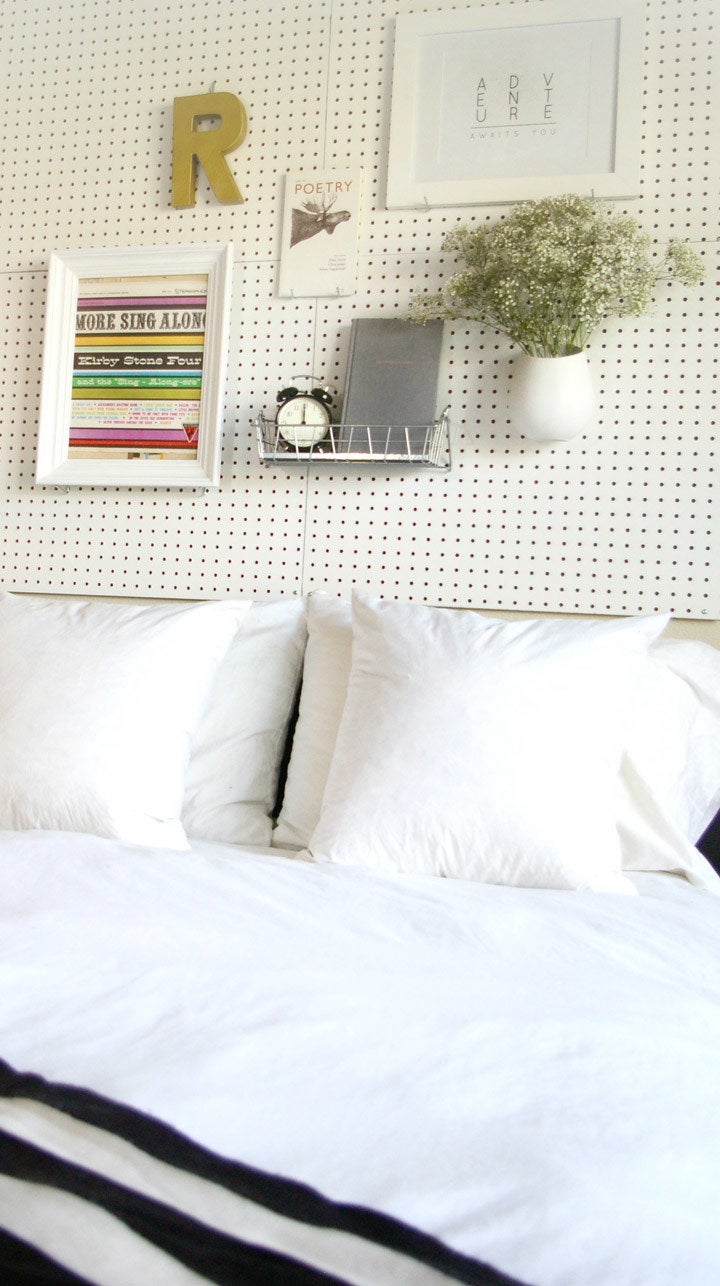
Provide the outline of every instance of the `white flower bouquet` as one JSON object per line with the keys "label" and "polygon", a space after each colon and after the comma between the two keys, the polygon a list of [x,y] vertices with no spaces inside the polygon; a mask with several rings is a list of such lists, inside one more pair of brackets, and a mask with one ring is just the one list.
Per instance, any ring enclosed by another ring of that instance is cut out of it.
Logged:
{"label": "white flower bouquet", "polygon": [[563,356],[582,352],[597,324],[609,316],[641,315],[648,310],[658,282],[677,280],[688,286],[698,284],[703,278],[703,261],[687,242],[671,239],[661,263],[653,257],[651,240],[631,216],[607,208],[596,200],[570,194],[519,203],[507,217],[492,225],[461,225],[444,236],[443,250],[456,253],[465,266],[446,281],[439,293],[414,296],[410,305],[410,317],[419,323],[433,318],[472,320],[504,333],[527,354],[544,357]]}

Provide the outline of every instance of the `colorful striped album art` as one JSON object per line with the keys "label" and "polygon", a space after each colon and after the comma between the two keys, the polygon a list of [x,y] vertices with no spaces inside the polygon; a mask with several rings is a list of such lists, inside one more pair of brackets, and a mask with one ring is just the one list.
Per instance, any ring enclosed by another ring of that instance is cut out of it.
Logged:
{"label": "colorful striped album art", "polygon": [[74,340],[68,458],[118,460],[197,459],[200,403],[202,385],[208,277],[207,273],[187,275],[102,277],[80,279]]}

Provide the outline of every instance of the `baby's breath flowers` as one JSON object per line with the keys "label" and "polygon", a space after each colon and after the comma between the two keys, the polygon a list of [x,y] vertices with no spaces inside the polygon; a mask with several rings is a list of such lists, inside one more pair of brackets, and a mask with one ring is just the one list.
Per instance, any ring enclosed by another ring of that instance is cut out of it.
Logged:
{"label": "baby's breath flowers", "polygon": [[604,207],[597,200],[569,194],[520,203],[507,217],[492,225],[460,225],[444,237],[443,250],[456,253],[465,266],[446,281],[439,293],[414,296],[409,307],[411,319],[421,322],[435,318],[472,320],[507,334],[524,352],[537,356],[561,356],[581,352],[598,324],[608,316],[642,315],[649,309],[657,282],[677,280],[688,286],[698,284],[704,276],[701,258],[685,241],[671,240],[661,262],[653,258],[651,237],[643,233],[633,217]]}

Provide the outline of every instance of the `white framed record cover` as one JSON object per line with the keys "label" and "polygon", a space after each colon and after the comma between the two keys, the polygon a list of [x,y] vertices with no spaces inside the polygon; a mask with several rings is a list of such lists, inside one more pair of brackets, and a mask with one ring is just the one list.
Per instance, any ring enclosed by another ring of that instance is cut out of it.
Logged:
{"label": "white framed record cover", "polygon": [[278,294],[282,297],[347,296],[356,292],[359,232],[361,212],[363,170],[356,168],[321,170],[313,168],[294,171],[285,175],[285,181]]}
{"label": "white framed record cover", "polygon": [[105,249],[51,254],[49,263],[36,474],[36,484],[48,485],[215,487],[219,485],[223,389],[226,364],[233,248],[229,243],[167,248]]}
{"label": "white framed record cover", "polygon": [[388,173],[386,203],[388,208],[503,203],[573,192],[605,199],[638,196],[644,40],[644,0],[532,0],[523,4],[503,4],[432,13],[403,14],[396,18]]}

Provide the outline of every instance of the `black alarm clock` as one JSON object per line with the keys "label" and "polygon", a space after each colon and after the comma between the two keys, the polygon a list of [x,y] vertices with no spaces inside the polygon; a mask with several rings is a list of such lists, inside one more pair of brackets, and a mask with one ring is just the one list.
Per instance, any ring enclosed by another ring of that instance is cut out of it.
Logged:
{"label": "black alarm clock", "polygon": [[[275,419],[278,430],[283,439],[291,445],[300,448],[310,448],[326,436],[331,422],[333,398],[328,389],[318,385],[304,390],[292,385],[279,392],[277,396],[277,410]],[[318,377],[307,375],[293,378],[314,381]]]}

